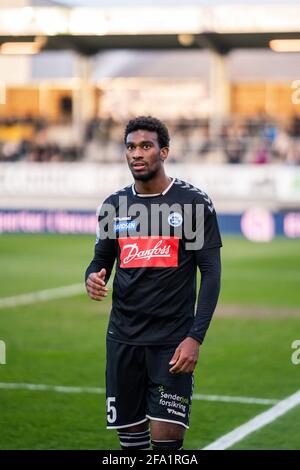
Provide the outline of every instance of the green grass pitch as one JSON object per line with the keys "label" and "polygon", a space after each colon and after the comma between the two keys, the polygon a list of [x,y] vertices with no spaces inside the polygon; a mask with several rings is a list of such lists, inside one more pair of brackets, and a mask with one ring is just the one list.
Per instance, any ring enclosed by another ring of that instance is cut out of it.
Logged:
{"label": "green grass pitch", "polygon": [[[277,239],[268,244],[255,244],[242,239],[225,237],[222,252],[223,276],[219,306],[202,347],[195,375],[195,393],[219,395],[280,399],[287,397],[300,388],[300,367],[291,363],[292,342],[300,337],[300,240]],[[87,387],[104,387],[105,356],[105,333],[111,301],[110,295],[103,303],[92,302],[86,295],[76,295],[68,298],[52,300],[16,307],[0,308],[0,339],[6,342],[6,365],[0,365],[0,383],[23,383]],[[81,393],[59,393],[52,391],[9,390],[0,388],[0,424],[1,432],[0,449],[119,449],[116,433],[105,429],[105,399],[103,394]],[[82,282],[85,268],[92,256],[94,239],[87,236],[28,235],[0,235],[0,298]],[[185,449],[202,448],[262,412],[267,410],[271,405],[214,402],[195,400],[192,408],[190,429],[186,432]],[[233,449],[300,449],[300,407],[298,406],[285,415],[236,444]]]}

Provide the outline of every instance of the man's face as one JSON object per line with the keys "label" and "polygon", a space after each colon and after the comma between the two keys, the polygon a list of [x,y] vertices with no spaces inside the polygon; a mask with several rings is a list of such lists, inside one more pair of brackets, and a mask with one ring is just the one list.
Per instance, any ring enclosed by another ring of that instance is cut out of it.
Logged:
{"label": "man's face", "polygon": [[166,147],[161,149],[158,142],[158,133],[145,130],[138,130],[128,134],[126,141],[126,156],[128,164],[133,176],[135,180],[147,181],[151,180],[156,175],[163,165],[163,161],[168,157],[168,148]]}

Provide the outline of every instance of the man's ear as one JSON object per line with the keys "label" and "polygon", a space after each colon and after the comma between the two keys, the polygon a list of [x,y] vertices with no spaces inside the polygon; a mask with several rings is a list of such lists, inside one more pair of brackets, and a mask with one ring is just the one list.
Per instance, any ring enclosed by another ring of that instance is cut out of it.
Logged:
{"label": "man's ear", "polygon": [[163,147],[160,151],[160,159],[163,161],[167,159],[169,152],[169,148],[167,147]]}

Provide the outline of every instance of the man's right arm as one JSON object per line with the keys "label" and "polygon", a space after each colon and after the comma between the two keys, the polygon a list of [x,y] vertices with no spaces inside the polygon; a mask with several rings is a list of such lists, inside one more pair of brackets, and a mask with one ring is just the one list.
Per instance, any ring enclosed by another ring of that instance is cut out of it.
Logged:
{"label": "man's right arm", "polygon": [[102,240],[98,240],[95,247],[94,257],[87,269],[85,275],[85,282],[88,295],[94,300],[102,300],[106,297],[108,289],[107,290],[106,284],[110,277],[116,256],[115,249],[115,240],[107,238]]}

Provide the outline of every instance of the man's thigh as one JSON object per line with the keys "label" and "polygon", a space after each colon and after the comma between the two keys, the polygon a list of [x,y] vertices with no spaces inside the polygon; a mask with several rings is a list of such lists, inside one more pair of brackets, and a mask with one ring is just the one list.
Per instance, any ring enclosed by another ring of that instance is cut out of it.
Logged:
{"label": "man's thigh", "polygon": [[107,341],[106,374],[106,385],[107,429],[122,429],[131,426],[136,426],[149,420],[146,418],[147,404],[146,400],[147,392],[147,373],[145,359],[145,347],[130,345],[111,341]]}
{"label": "man's thigh", "polygon": [[[170,367],[169,363],[177,346],[165,346],[150,346],[146,348],[146,356],[148,375],[147,415],[151,422],[156,421],[161,422],[161,429],[169,429],[171,433],[178,435],[182,433],[178,430],[178,425],[184,428],[188,428],[194,382],[193,378],[193,374],[171,374],[169,371]],[[158,429],[159,426],[151,424],[152,429]],[[168,426],[168,423],[173,424],[175,426]],[[166,423],[165,427],[162,423]]]}

